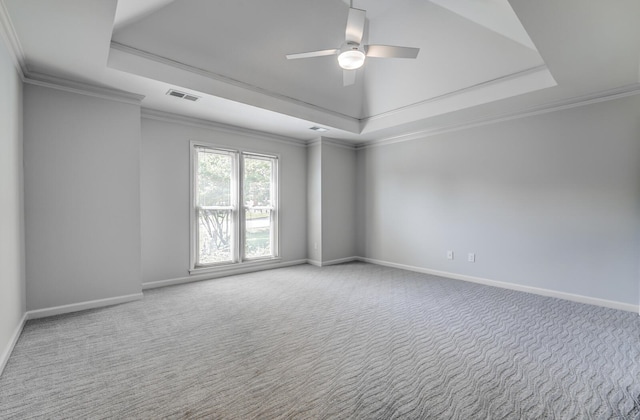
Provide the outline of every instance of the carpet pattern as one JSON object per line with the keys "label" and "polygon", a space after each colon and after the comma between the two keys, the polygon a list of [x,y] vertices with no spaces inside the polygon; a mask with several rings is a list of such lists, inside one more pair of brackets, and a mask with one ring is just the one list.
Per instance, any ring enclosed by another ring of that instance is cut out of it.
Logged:
{"label": "carpet pattern", "polygon": [[61,418],[105,418],[340,419],[640,419],[640,317],[636,314],[362,263],[351,263],[321,268],[304,265],[146,291],[142,301],[28,322],[0,379],[0,419]]}

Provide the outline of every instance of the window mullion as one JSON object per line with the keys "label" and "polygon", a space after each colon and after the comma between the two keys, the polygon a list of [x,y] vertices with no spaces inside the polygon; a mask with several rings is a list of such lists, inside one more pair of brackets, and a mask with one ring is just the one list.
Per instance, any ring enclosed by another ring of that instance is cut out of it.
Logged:
{"label": "window mullion", "polygon": [[272,256],[276,256],[279,252],[278,237],[278,213],[279,209],[278,188],[278,162],[272,159],[270,192],[270,199],[271,209],[270,213],[271,233],[270,237],[272,249]]}
{"label": "window mullion", "polygon": [[[195,209],[195,228],[196,232],[195,241],[195,248],[196,250],[200,249],[201,244],[200,241],[200,229],[199,225],[200,215],[200,210],[198,206],[196,206]],[[200,265],[200,257],[199,252],[195,252],[195,266]]]}
{"label": "window mullion", "polygon": [[240,153],[234,153],[234,161],[232,179],[232,183],[234,194],[233,201],[234,212],[233,210],[234,222],[234,227],[233,244],[234,262],[242,262],[241,247],[241,234],[242,230],[241,223],[242,225],[241,210],[242,212],[241,203],[242,192],[241,189],[241,170]]}
{"label": "window mullion", "polygon": [[198,251],[200,247],[199,219],[200,215],[197,186],[199,181],[199,175],[197,169],[199,165],[199,156],[197,148],[193,148],[191,155],[191,169],[193,175],[191,189],[192,200],[191,225],[191,234],[194,236],[191,242],[192,264],[192,268],[200,264],[200,256]]}

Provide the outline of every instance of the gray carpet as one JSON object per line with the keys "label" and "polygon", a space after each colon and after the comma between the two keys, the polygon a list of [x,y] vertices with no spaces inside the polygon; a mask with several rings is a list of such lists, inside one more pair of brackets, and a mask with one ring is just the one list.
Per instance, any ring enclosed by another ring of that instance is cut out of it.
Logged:
{"label": "gray carpet", "polygon": [[305,265],[147,291],[143,301],[28,322],[0,381],[0,418],[234,418],[335,418],[378,419],[403,418],[450,419],[631,419],[640,418],[640,317],[636,314],[591,306],[361,263],[319,268]]}

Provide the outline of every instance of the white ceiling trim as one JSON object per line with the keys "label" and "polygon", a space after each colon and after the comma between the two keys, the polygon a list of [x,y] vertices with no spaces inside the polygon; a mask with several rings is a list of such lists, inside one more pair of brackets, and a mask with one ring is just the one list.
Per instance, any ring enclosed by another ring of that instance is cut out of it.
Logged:
{"label": "white ceiling trim", "polygon": [[48,75],[36,73],[29,73],[24,77],[24,82],[29,84],[51,88],[68,92],[129,104],[136,105],[140,105],[145,96],[113,89],[106,88],[68,80]]}
{"label": "white ceiling trim", "polygon": [[415,108],[428,103],[438,102],[446,99],[470,92],[474,90],[502,83],[506,81],[523,78],[525,76],[541,72],[548,72],[548,69],[545,64],[514,73],[492,79],[453,91],[418,102],[401,107],[393,110],[367,117],[362,119],[363,122],[373,121],[385,118],[404,112],[409,109]]}
{"label": "white ceiling trim", "polygon": [[308,147],[320,146],[322,143],[320,136],[319,138],[314,139],[307,142],[306,145]]}
{"label": "white ceiling trim", "polygon": [[640,83],[636,83],[631,85],[572,98],[560,101],[551,102],[546,104],[511,113],[502,114],[498,116],[480,119],[460,124],[455,124],[423,130],[413,132],[359,143],[355,146],[358,150],[389,145],[433,136],[462,130],[539,115],[560,111],[592,104],[614,100],[640,94]]}
{"label": "white ceiling trim", "polygon": [[[157,76],[159,72],[157,64],[165,66],[165,76],[172,69],[204,77],[210,82],[201,87],[189,86],[180,86],[204,93],[236,101],[241,97],[243,103],[276,112],[340,129],[357,134],[361,133],[361,125],[360,120],[341,113],[324,108],[280,94],[199,68],[112,41],[108,64],[112,68],[150,78],[154,78],[151,73]],[[152,64],[153,70],[142,69],[146,64]],[[211,80],[219,82],[220,86],[215,86],[210,83]],[[167,83],[174,84],[174,82],[167,80],[159,80]]]}
{"label": "white ceiling trim", "polygon": [[372,132],[392,126],[411,122],[467,108],[558,85],[545,64],[541,65],[451,92],[391,111],[361,120],[363,129],[362,133]]}
{"label": "white ceiling trim", "polygon": [[146,108],[142,108],[141,113],[141,117],[165,122],[185,125],[193,127],[211,130],[248,137],[256,140],[276,142],[301,147],[307,147],[306,141],[245,128],[226,124],[218,123],[207,120],[180,115],[163,111]]}
{"label": "white ceiling trim", "polygon": [[20,77],[24,80],[25,76],[28,71],[26,64],[25,55],[22,47],[5,5],[4,0],[0,0],[0,36],[3,39],[14,65],[19,73]]}
{"label": "white ceiling trim", "polygon": [[356,149],[356,145],[352,143],[349,143],[343,140],[326,137],[322,137],[321,140],[323,144],[326,143],[330,145],[350,150],[354,150]]}
{"label": "white ceiling trim", "polygon": [[352,150],[356,150],[356,145],[343,140],[326,137],[322,136],[322,137],[311,140],[306,143],[308,147],[310,147],[318,145],[327,144],[345,149]]}
{"label": "white ceiling trim", "polygon": [[[356,134],[370,133],[397,125],[423,119],[496,100],[545,88],[555,86],[556,82],[546,66],[539,66],[508,75],[387,112],[362,119],[358,119],[252,85],[151,53],[118,43],[112,42],[108,65],[113,68],[227,99],[239,102],[350,132]],[[193,75],[205,78],[199,81],[195,79]],[[213,85],[212,80],[219,84]]]}

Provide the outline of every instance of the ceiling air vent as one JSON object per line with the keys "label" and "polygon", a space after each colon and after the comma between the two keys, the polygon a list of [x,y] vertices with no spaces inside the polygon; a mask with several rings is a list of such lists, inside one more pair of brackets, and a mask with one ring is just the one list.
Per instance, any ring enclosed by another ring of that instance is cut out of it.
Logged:
{"label": "ceiling air vent", "polygon": [[176,97],[195,102],[196,101],[200,99],[200,97],[193,95],[192,95],[172,89],[170,89],[167,93],[167,95]]}
{"label": "ceiling air vent", "polygon": [[308,129],[318,132],[325,132],[330,131],[326,128],[315,126],[312,127],[311,127]]}

